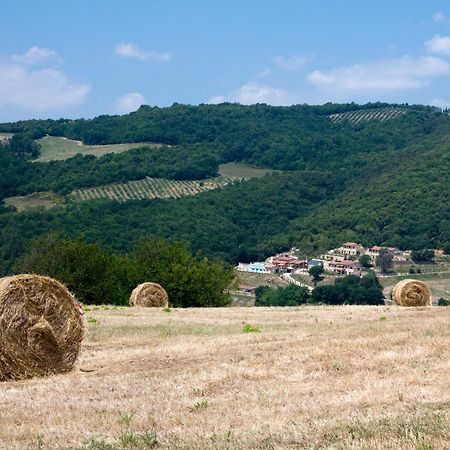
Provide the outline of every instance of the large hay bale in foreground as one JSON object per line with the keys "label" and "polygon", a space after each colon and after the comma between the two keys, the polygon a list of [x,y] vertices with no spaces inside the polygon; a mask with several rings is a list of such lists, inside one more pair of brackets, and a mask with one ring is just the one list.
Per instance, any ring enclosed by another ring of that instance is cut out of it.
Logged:
{"label": "large hay bale in foreground", "polygon": [[393,289],[391,293],[391,297],[394,303],[401,306],[427,306],[431,305],[431,293],[429,287],[424,282],[412,279],[406,279],[399,282]]}
{"label": "large hay bale in foreground", "polygon": [[160,285],[156,283],[151,282],[147,282],[139,285],[132,291],[129,302],[131,306],[158,307],[168,307],[168,295],[164,288]]}
{"label": "large hay bale in foreground", "polygon": [[84,327],[78,306],[74,297],[65,286],[51,278],[35,275],[18,275],[0,279],[0,381],[25,379],[37,376],[68,372],[73,368],[79,353],[84,332]]}

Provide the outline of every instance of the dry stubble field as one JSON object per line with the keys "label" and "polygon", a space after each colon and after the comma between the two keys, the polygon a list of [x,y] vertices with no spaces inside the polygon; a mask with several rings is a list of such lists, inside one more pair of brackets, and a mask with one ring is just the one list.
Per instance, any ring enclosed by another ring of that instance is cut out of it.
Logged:
{"label": "dry stubble field", "polygon": [[[449,449],[450,436],[450,308],[346,307],[303,307],[282,309],[255,308],[191,309],[184,310],[114,309],[87,312],[89,330],[77,370],[71,374],[27,381],[0,383],[0,449],[53,449],[236,448],[379,449]],[[242,327],[248,323],[262,332],[245,333]]]}

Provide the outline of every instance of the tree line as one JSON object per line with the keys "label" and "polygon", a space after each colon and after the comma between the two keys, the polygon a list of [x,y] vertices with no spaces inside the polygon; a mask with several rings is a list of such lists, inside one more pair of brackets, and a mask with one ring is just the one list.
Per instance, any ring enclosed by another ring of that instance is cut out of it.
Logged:
{"label": "tree line", "polygon": [[260,286],[255,291],[256,298],[255,303],[256,306],[297,306],[305,304],[317,304],[340,305],[346,304],[353,305],[379,305],[384,304],[383,288],[374,273],[369,273],[361,277],[350,275],[336,279],[333,284],[323,285],[319,285],[314,288],[310,294],[308,288],[291,285],[284,287],[272,288],[268,286]]}
{"label": "tree line", "polygon": [[149,281],[161,284],[169,294],[170,305],[174,307],[197,307],[226,306],[230,301],[228,289],[234,277],[233,268],[216,259],[211,259],[192,253],[184,243],[170,244],[162,240],[147,238],[137,242],[129,254],[120,254],[96,244],[86,243],[83,237],[73,240],[54,233],[46,235],[31,242],[25,254],[17,260],[14,270],[19,273],[33,273],[52,277],[62,282],[76,295],[77,299],[86,304],[104,304],[127,305],[131,292],[138,284]]}

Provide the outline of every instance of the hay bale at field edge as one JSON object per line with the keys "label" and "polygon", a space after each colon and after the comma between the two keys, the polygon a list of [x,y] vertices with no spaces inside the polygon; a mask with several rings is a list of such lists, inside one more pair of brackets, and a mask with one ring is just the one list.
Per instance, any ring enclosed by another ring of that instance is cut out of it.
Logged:
{"label": "hay bale at field edge", "polygon": [[132,291],[129,302],[131,306],[156,307],[167,307],[169,298],[167,293],[165,289],[160,285],[156,283],[151,282],[147,282],[139,285]]}
{"label": "hay bale at field edge", "polygon": [[84,333],[84,325],[75,298],[64,285],[51,278],[37,275],[21,274],[0,279],[0,381],[25,379],[34,377],[60,373],[66,373],[73,369],[79,353]]}
{"label": "hay bale at field edge", "polygon": [[421,281],[412,279],[406,279],[399,282],[393,289],[391,293],[391,298],[396,305],[403,306],[413,307],[416,306],[431,306],[431,293],[427,284]]}

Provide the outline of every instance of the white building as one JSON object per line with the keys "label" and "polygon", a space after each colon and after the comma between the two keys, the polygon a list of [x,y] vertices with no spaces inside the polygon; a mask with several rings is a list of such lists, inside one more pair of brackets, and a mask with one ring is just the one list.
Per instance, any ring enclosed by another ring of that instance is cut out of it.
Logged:
{"label": "white building", "polygon": [[269,272],[266,268],[264,262],[253,262],[251,263],[239,263],[239,264],[236,269],[239,271],[243,272],[256,273],[269,273]]}

